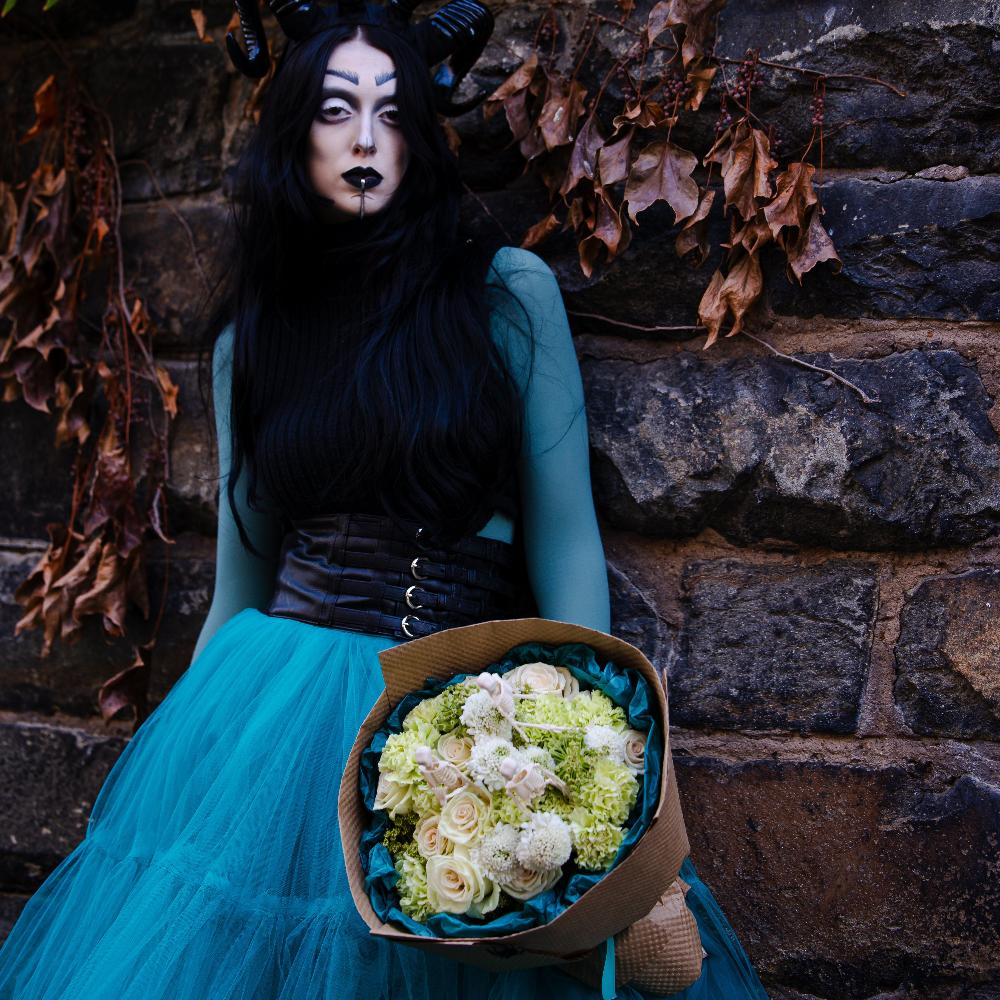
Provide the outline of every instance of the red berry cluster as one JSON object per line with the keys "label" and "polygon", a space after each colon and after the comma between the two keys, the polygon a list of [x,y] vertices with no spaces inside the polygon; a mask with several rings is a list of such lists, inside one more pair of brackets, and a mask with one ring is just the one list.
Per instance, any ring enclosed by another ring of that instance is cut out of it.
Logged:
{"label": "red berry cluster", "polygon": [[618,69],[615,74],[618,80],[624,97],[630,101],[634,100],[637,96],[637,92],[632,84],[630,75],[625,67],[621,65]]}
{"label": "red berry cluster", "polygon": [[733,120],[727,104],[727,95],[723,91],[720,101],[720,112],[715,123],[715,132],[717,133],[731,125]]}
{"label": "red berry cluster", "polygon": [[685,78],[677,75],[670,75],[665,80],[663,84],[663,89],[668,102],[678,101],[676,103],[681,103],[687,100],[691,92],[691,86]]}
{"label": "red berry cluster", "polygon": [[758,62],[759,52],[749,49],[739,68],[734,86],[731,88],[730,95],[738,104],[745,105],[753,88],[760,82],[760,74]]}
{"label": "red berry cluster", "polygon": [[824,90],[819,88],[813,92],[811,103],[811,124],[815,127],[821,127],[824,122]]}

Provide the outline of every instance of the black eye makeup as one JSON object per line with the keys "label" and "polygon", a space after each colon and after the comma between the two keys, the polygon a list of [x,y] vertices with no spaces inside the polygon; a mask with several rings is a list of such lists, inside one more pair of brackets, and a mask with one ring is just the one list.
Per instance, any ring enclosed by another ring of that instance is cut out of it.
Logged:
{"label": "black eye makeup", "polygon": [[[338,94],[325,93],[317,116],[322,120],[328,122],[340,121],[349,117],[352,109],[357,107],[357,102],[352,98]],[[400,111],[393,98],[386,98],[381,100],[377,106],[379,116],[392,125],[398,124]],[[341,101],[351,106],[345,107],[336,101]]]}

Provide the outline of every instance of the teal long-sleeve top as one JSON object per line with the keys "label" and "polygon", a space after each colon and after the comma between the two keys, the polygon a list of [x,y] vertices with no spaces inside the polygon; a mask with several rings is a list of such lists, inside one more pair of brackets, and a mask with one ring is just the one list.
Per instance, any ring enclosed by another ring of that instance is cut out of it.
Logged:
{"label": "teal long-sleeve top", "polygon": [[[495,255],[489,281],[495,285],[499,276],[516,298],[496,294],[491,310],[491,329],[517,380],[524,408],[524,440],[517,473],[523,541],[528,577],[540,616],[610,631],[610,605],[606,562],[591,491],[587,420],[579,365],[558,283],[550,267],[532,251],[504,246]],[[262,559],[243,548],[225,492],[232,452],[228,422],[231,386],[232,328],[218,337],[213,356],[213,395],[220,475],[215,581],[211,605],[194,650],[196,658],[217,629],[233,615],[247,607],[264,608],[271,599],[282,533],[276,516],[250,509],[246,501],[245,469],[235,491],[240,516]],[[511,542],[515,525],[499,510],[477,534]],[[527,315],[535,347],[533,360],[521,332]]]}

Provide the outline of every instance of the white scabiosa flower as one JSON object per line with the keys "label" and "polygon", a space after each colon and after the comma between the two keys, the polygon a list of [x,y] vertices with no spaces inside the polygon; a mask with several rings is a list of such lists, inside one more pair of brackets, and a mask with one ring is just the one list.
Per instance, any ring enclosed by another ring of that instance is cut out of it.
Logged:
{"label": "white scabiosa flower", "polygon": [[528,761],[544,768],[551,770],[555,770],[555,762],[549,750],[543,747],[535,745],[530,745],[525,747],[519,748],[518,752]]}
{"label": "white scabiosa flower", "polygon": [[590,724],[585,727],[585,736],[584,740],[586,747],[603,754],[618,763],[623,763],[625,759],[626,741],[626,735],[609,726],[598,724]]}
{"label": "white scabiosa flower", "polygon": [[460,718],[463,725],[476,737],[484,737],[488,736],[499,737],[509,740],[512,734],[511,722],[500,712],[487,691],[479,690],[466,700]]}
{"label": "white scabiosa flower", "polygon": [[472,748],[468,764],[468,769],[471,776],[490,790],[498,790],[504,787],[506,780],[500,769],[503,762],[508,759],[521,762],[518,752],[509,739],[496,736],[483,736],[476,740]]}
{"label": "white scabiosa flower", "polygon": [[572,839],[570,827],[561,817],[554,813],[537,812],[521,829],[515,857],[524,867],[534,871],[545,872],[560,868],[569,859],[572,849]]}
{"label": "white scabiosa flower", "polygon": [[510,824],[502,823],[483,836],[482,841],[471,850],[472,857],[489,879],[498,880],[510,877],[517,867],[516,853],[520,836],[519,830]]}

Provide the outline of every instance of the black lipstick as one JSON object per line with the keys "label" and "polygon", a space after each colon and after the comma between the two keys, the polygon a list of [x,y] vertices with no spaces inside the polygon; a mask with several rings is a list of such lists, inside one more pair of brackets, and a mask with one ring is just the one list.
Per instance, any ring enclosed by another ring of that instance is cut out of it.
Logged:
{"label": "black lipstick", "polygon": [[362,190],[371,189],[378,185],[384,179],[378,171],[371,167],[365,166],[352,168],[342,174],[344,178],[349,184]]}

